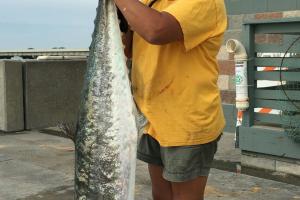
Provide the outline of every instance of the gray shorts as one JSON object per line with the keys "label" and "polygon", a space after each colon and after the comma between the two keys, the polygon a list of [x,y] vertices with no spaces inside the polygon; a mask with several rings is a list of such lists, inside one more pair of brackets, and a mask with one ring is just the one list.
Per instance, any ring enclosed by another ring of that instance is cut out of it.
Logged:
{"label": "gray shorts", "polygon": [[213,160],[215,154],[217,150],[217,145],[221,135],[214,141],[206,144],[194,145],[190,146],[170,147],[161,147],[159,143],[154,138],[147,134],[144,134],[141,138],[138,147],[137,154],[137,158],[149,164],[159,165],[163,167],[163,177],[167,180],[173,182],[183,182],[187,181],[192,180],[200,176],[208,176]]}

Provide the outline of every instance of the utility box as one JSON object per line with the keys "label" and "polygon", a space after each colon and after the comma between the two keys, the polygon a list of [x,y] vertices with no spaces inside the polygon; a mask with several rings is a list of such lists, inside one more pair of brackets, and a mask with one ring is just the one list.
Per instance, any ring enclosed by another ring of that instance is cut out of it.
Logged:
{"label": "utility box", "polygon": [[22,69],[22,62],[12,61],[6,61],[2,60],[4,61],[0,61],[0,131],[6,132],[10,132],[19,131],[24,129],[24,121],[23,98],[23,92]]}
{"label": "utility box", "polygon": [[[279,169],[279,163],[283,161],[291,164],[290,171],[282,170],[285,172],[300,175],[300,90],[300,18],[288,18],[286,19],[263,21],[253,21],[245,23],[243,27],[243,43],[245,46],[249,57],[248,64],[248,83],[250,108],[244,114],[242,126],[239,127],[239,141],[240,147],[246,159],[242,160],[246,165],[265,165],[265,169],[271,169],[275,171],[283,171]],[[270,164],[266,161],[258,160],[248,161],[259,155],[263,157],[273,156]],[[252,155],[251,159],[246,155]],[[257,168],[262,166],[253,166]]]}
{"label": "utility box", "polygon": [[79,109],[80,99],[84,80],[84,76],[86,69],[86,60],[47,60],[43,61],[25,61],[23,72],[24,80],[24,94],[25,124],[25,129],[39,129],[57,126],[58,124],[65,123],[75,125],[77,121],[77,117]]}

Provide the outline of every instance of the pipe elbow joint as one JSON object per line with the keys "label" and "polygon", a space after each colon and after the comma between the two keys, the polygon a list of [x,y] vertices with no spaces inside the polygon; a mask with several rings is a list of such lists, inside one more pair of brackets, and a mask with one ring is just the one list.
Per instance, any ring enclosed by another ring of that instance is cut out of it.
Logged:
{"label": "pipe elbow joint", "polygon": [[246,50],[244,46],[240,41],[233,39],[229,39],[226,43],[226,48],[227,52],[232,53],[234,53],[234,57],[236,61],[241,60],[247,60],[248,57],[247,54]]}

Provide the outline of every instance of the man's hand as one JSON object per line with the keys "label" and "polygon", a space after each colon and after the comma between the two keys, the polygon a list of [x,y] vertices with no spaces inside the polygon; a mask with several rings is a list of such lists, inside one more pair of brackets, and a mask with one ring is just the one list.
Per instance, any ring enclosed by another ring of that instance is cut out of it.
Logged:
{"label": "man's hand", "polygon": [[132,30],[136,32],[147,41],[152,44],[161,45],[177,41],[183,41],[183,35],[182,30],[178,21],[173,16],[166,12],[160,12],[146,6],[137,0],[114,0],[116,4],[126,19],[128,23]]}
{"label": "man's hand", "polygon": [[125,33],[123,33],[122,37],[122,41],[125,47],[124,50],[124,52],[127,58],[130,59],[132,58],[132,45],[133,33],[130,29]]}
{"label": "man's hand", "polygon": [[119,21],[119,26],[122,33],[126,33],[129,29],[128,24],[125,18],[119,9],[117,9],[117,13]]}

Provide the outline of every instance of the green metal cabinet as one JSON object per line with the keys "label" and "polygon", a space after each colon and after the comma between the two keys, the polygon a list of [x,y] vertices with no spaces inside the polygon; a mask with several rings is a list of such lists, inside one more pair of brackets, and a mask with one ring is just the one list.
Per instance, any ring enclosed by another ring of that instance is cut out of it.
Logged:
{"label": "green metal cabinet", "polygon": [[225,2],[227,9],[227,13],[230,15],[249,14],[254,13],[275,12],[298,10],[300,9],[300,0],[225,0]]}
{"label": "green metal cabinet", "polygon": [[[242,126],[239,127],[239,143],[241,150],[295,159],[300,159],[300,142],[296,142],[290,135],[287,127],[291,126],[300,126],[300,40],[291,47],[291,45],[300,35],[300,18],[285,19],[268,21],[254,21],[248,22],[243,25],[243,43],[245,46],[249,57],[248,64],[248,83],[250,108],[244,114]],[[258,83],[263,80],[281,82],[283,86],[275,85],[267,87],[259,88]],[[268,114],[255,112],[255,108],[264,108],[280,110],[280,114]],[[274,42],[266,40],[259,43],[254,38],[264,36],[271,38],[277,36],[278,41]],[[276,70],[268,71],[261,71],[260,68],[267,66],[277,67]],[[290,46],[289,57],[282,58]],[[277,57],[264,57],[265,54],[277,55]],[[288,87],[292,84],[295,87]]]}

